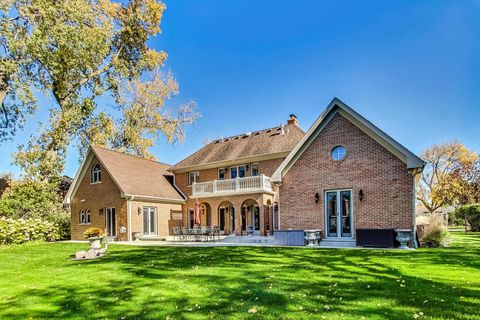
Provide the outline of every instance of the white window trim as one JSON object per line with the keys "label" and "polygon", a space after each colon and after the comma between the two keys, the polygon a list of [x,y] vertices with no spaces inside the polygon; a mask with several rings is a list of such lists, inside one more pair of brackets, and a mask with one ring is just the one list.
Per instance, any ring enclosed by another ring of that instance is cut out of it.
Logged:
{"label": "white window trim", "polygon": [[[97,184],[101,183],[101,167],[99,163],[97,162],[92,166],[91,173],[91,179],[90,184]],[[94,178],[96,173],[100,174],[99,175],[99,180],[97,181],[93,181],[95,180]],[[98,164],[99,168],[98,172],[97,170],[96,172],[95,168]]]}
{"label": "white window trim", "polygon": [[253,168],[256,164],[258,172],[257,176],[261,175],[260,174],[260,169],[258,161],[257,163],[251,163],[250,166],[250,176],[254,176],[253,173]]}
{"label": "white window trim", "polygon": [[240,167],[245,167],[245,177],[247,177],[247,165],[245,164],[243,165],[233,166],[229,167],[229,171],[230,177],[232,180],[231,170],[232,168],[236,168],[237,174],[237,178],[241,178],[240,175]]}
{"label": "white window trim", "polygon": [[[88,210],[85,210],[85,223],[83,224],[87,225],[91,225],[91,213],[90,209],[86,209]],[[89,220],[87,223],[87,216],[89,217],[88,221]]]}
{"label": "white window trim", "polygon": [[220,170],[224,170],[224,176],[223,180],[224,180],[228,178],[226,178],[228,172],[228,168],[222,167],[224,168],[219,168],[218,170],[217,179],[220,180],[221,180],[223,179],[220,179]]}
{"label": "white window trim", "polygon": [[193,186],[193,184],[190,180],[190,175],[193,174],[195,175],[195,179],[194,179],[195,181],[193,182],[197,183],[199,181],[197,181],[199,177],[199,171],[193,171],[188,173],[188,178],[187,176],[188,181],[187,182],[188,186]]}

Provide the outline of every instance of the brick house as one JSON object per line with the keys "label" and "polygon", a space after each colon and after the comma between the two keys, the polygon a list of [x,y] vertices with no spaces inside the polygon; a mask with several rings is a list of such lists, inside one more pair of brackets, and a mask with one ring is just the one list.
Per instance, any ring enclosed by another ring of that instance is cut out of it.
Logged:
{"label": "brick house", "polygon": [[90,227],[98,227],[105,230],[112,239],[123,241],[132,241],[132,233],[138,232],[142,238],[166,236],[170,233],[172,226],[181,225],[181,211],[185,198],[174,185],[174,175],[167,171],[170,165],[136,157],[95,146],[91,146],[66,195],[65,202],[70,206],[71,216],[71,239],[76,240],[84,240],[83,232]]}
{"label": "brick house", "polygon": [[[115,205],[118,215],[117,227],[122,224],[127,230],[126,234],[116,233],[118,240],[131,240],[131,231],[144,233],[146,208],[155,207],[156,212],[165,212],[156,218],[157,224],[166,226],[155,235],[171,234],[172,226],[193,227],[196,202],[200,207],[200,225],[205,226],[218,226],[223,234],[244,235],[249,231],[259,235],[273,234],[275,230],[300,229],[321,229],[327,239],[354,241],[356,229],[408,229],[415,234],[415,185],[424,165],[423,161],[341,101],[335,97],[306,133],[301,129],[295,116],[291,115],[286,124],[213,141],[171,167],[167,165],[126,155],[92,146],[69,191],[72,213],[72,238],[79,238],[86,226],[77,223],[82,219],[79,213],[88,208],[93,212]],[[97,163],[108,175],[100,188],[90,181]],[[96,215],[100,227],[108,228],[108,218]],[[94,214],[91,218],[93,226]]]}

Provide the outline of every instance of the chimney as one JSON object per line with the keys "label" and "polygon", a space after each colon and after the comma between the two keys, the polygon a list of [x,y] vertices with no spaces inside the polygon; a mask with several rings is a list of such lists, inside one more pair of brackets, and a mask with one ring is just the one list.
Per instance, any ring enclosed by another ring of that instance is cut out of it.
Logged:
{"label": "chimney", "polygon": [[287,125],[293,125],[291,124],[298,126],[299,126],[299,123],[297,117],[296,118],[295,114],[290,114],[290,117],[287,122]]}

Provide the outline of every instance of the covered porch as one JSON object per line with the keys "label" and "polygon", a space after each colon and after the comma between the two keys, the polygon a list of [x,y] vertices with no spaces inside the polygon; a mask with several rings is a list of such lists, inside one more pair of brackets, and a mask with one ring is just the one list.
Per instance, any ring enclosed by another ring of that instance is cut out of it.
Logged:
{"label": "covered porch", "polygon": [[[257,236],[263,236],[272,235],[276,225],[277,218],[276,214],[277,210],[273,194],[250,194],[248,195],[239,195],[224,197],[220,197],[202,198],[198,199],[200,210],[200,226],[207,227],[218,227],[220,235],[227,235],[246,236],[250,235]],[[195,203],[196,199],[190,198],[184,208],[184,226],[192,229],[195,225]]]}

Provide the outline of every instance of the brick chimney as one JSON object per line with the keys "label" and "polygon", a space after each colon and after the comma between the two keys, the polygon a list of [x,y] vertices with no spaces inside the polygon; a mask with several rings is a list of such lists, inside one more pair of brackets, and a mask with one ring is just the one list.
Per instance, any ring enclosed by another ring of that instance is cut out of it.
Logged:
{"label": "brick chimney", "polygon": [[287,125],[291,125],[292,124],[298,126],[299,126],[299,123],[297,117],[296,118],[295,114],[290,114],[290,117],[287,122]]}

